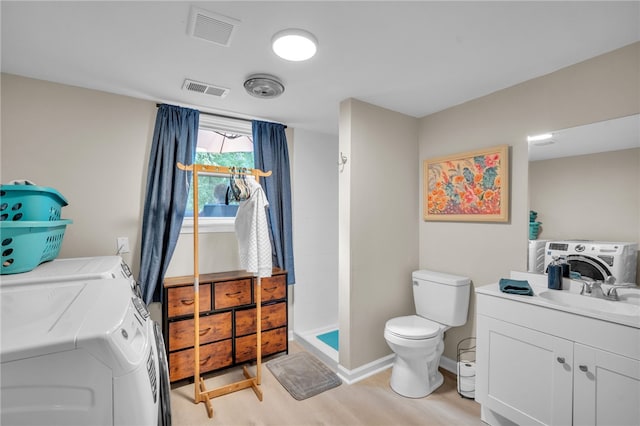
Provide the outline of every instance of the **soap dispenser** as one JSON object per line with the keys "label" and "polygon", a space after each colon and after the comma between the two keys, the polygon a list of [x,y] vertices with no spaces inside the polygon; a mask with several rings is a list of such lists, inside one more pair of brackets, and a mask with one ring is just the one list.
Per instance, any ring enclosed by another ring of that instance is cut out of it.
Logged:
{"label": "soap dispenser", "polygon": [[571,266],[567,260],[566,257],[562,256],[559,261],[560,265],[562,269],[562,277],[565,278],[570,278],[571,274]]}
{"label": "soap dispenser", "polygon": [[558,258],[559,257],[554,256],[552,262],[548,266],[548,288],[555,290],[562,290],[563,268]]}

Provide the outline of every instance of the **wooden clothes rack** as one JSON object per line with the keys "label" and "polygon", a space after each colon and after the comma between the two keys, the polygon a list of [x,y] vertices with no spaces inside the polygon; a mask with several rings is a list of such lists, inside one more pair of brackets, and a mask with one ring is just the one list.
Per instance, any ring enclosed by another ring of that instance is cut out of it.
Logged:
{"label": "wooden clothes rack", "polygon": [[272,175],[271,171],[265,172],[258,169],[245,169],[239,173],[237,168],[232,169],[228,167],[201,164],[185,165],[178,162],[177,167],[182,170],[193,172],[193,202],[194,252],[194,350],[194,403],[204,402],[206,407],[209,418],[213,418],[213,409],[210,399],[243,389],[252,388],[259,400],[262,401],[262,392],[259,386],[261,382],[261,360],[262,356],[261,345],[261,283],[258,275],[257,288],[255,292],[256,304],[256,336],[257,340],[256,355],[256,375],[252,376],[249,372],[247,367],[243,365],[243,373],[245,379],[211,390],[207,390],[203,379],[200,375],[200,353],[199,348],[200,344],[199,323],[199,261],[198,218],[198,173],[237,175],[253,175],[258,182],[259,177],[266,177]]}

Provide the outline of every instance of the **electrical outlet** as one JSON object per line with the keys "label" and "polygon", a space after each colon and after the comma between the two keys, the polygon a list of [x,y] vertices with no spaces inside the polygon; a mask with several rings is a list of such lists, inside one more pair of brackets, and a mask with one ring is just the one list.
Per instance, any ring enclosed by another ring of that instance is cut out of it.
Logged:
{"label": "electrical outlet", "polygon": [[117,237],[117,254],[122,254],[131,252],[130,251],[129,241],[128,237]]}

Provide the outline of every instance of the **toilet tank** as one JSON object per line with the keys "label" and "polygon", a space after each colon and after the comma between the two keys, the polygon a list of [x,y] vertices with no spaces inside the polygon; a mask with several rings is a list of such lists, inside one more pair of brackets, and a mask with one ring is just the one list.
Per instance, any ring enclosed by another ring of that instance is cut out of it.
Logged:
{"label": "toilet tank", "polygon": [[414,301],[417,315],[448,326],[460,326],[466,323],[470,296],[470,278],[438,272],[425,270],[419,270],[412,273]]}

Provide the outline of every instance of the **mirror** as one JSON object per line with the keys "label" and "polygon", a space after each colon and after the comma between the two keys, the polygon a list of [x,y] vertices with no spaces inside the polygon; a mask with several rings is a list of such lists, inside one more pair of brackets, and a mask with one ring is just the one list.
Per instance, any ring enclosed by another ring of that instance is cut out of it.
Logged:
{"label": "mirror", "polygon": [[575,127],[566,129],[549,132],[550,139],[543,138],[538,141],[529,142],[529,162],[565,157],[577,156],[636,148],[640,147],[640,114]]}
{"label": "mirror", "polygon": [[530,241],[529,272],[540,272],[540,263],[531,256],[532,245],[543,245],[546,240],[590,240],[640,243],[640,114],[551,132],[551,138],[529,143],[529,209],[538,213],[535,221],[540,222],[537,243]]}

